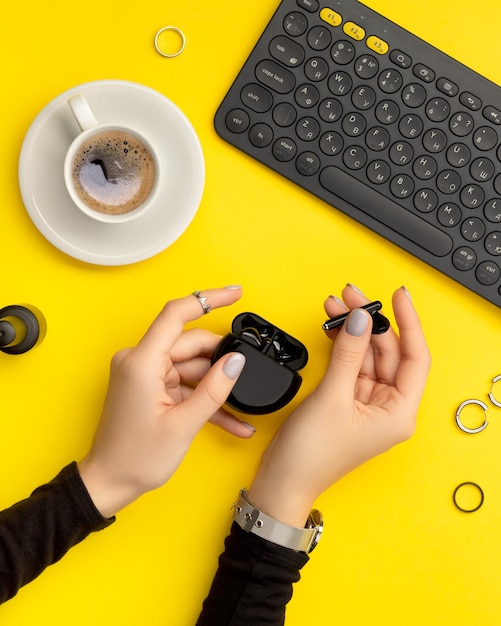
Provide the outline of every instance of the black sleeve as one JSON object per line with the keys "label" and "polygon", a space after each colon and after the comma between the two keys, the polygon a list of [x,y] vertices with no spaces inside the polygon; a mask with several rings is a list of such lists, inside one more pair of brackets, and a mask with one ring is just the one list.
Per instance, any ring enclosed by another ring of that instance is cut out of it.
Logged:
{"label": "black sleeve", "polygon": [[285,608],[292,596],[292,585],[300,579],[299,570],[310,560],[307,555],[277,545],[245,531],[237,524],[233,523],[230,534],[225,541],[225,549],[219,560],[219,565],[208,596],[204,602],[202,611],[196,626],[282,626],[285,621]]}
{"label": "black sleeve", "polygon": [[0,512],[0,604],[14,596],[21,587],[35,578],[48,566],[59,560],[73,546],[81,541],[92,532],[103,529],[113,522],[114,518],[104,519],[94,505],[79,474],[76,463],[73,462],[62,470],[52,481],[36,489],[30,497],[5,510]]}

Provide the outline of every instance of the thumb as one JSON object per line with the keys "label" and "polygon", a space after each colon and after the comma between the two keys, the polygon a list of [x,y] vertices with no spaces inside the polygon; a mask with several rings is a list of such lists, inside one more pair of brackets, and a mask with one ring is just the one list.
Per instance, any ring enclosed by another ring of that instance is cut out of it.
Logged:
{"label": "thumb", "polygon": [[183,403],[186,411],[190,416],[190,420],[196,432],[216,413],[226,401],[244,367],[246,359],[242,353],[236,352],[224,356],[215,363],[201,380],[192,393]]}
{"label": "thumb", "polygon": [[346,394],[346,390],[354,390],[357,378],[360,372],[370,341],[372,325],[372,319],[369,313],[362,309],[354,309],[349,315],[338,335],[334,344],[329,365],[324,380],[330,393],[340,392]]}

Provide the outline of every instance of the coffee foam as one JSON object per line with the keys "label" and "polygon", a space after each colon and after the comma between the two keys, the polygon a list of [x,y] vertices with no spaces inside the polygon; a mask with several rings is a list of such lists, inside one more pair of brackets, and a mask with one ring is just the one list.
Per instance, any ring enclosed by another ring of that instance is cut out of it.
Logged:
{"label": "coffee foam", "polygon": [[97,133],[83,142],[73,159],[72,170],[73,181],[77,194],[88,207],[99,212],[114,215],[127,213],[141,206],[151,193],[155,179],[155,165],[151,154],[142,141],[130,134],[121,130],[106,130]]}

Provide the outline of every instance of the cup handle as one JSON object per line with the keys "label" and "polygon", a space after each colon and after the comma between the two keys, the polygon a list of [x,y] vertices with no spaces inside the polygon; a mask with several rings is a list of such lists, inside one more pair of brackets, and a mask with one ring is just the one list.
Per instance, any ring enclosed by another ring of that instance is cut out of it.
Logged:
{"label": "cup handle", "polygon": [[98,124],[96,119],[84,96],[80,94],[68,98],[68,104],[81,131],[84,131]]}

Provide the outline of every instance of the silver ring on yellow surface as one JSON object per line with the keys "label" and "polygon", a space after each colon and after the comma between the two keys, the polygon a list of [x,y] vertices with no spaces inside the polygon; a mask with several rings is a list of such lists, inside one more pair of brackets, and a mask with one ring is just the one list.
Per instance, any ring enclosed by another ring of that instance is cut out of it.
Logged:
{"label": "silver ring on yellow surface", "polygon": [[[487,417],[487,412],[488,408],[486,404],[479,400],[473,399],[469,399],[461,403],[456,412],[455,418],[457,426],[464,432],[470,434],[474,434],[478,433],[482,431],[486,428],[488,424]],[[484,413],[484,421],[479,427],[472,429],[465,426],[461,421],[461,413],[464,408],[465,407],[472,404],[477,405],[483,409]]]}
{"label": "silver ring on yellow surface", "polygon": [[[483,505],[484,499],[484,493],[482,489],[478,484],[473,482],[468,481],[460,484],[456,487],[453,493],[453,502],[457,509],[463,512],[467,513],[471,513],[476,511]],[[479,494],[479,503],[475,507],[468,509],[465,508],[460,505],[457,500],[457,495],[459,490],[465,486],[471,486],[478,490]]]}
{"label": "silver ring on yellow surface", "polygon": [[197,298],[203,310],[204,314],[208,314],[211,310],[211,308],[210,304],[206,304],[206,302],[207,298],[202,296],[200,291],[195,291],[191,294]]}
{"label": "silver ring on yellow surface", "polygon": [[[158,31],[155,36],[154,42],[155,48],[159,54],[167,58],[172,58],[176,57],[181,54],[184,50],[186,45],[186,38],[182,30],[177,27],[173,26],[165,26]],[[179,48],[173,52],[169,53],[165,52],[160,46],[159,41],[161,34],[166,31],[172,31],[178,34],[181,40],[181,44]]]}
{"label": "silver ring on yellow surface", "polygon": [[489,399],[494,406],[501,408],[501,402],[494,397],[493,392],[493,388],[496,382],[500,381],[501,379],[501,375],[499,375],[493,378],[491,387],[490,392],[488,395]]}

